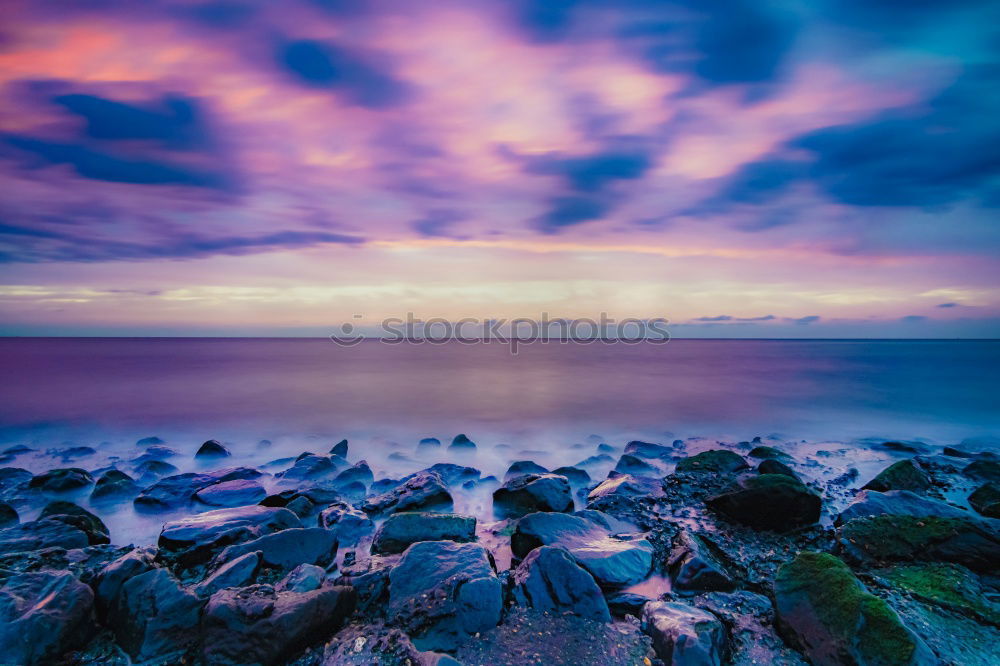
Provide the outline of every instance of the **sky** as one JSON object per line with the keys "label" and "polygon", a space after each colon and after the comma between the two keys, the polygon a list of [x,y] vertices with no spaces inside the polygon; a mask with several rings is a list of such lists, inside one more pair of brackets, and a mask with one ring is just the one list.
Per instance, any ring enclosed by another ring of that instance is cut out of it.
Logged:
{"label": "sky", "polygon": [[778,2],[773,0],[432,0],[215,0],[4,0],[0,30],[0,335],[326,335],[346,320],[369,326],[386,317],[566,317],[667,318],[675,337],[1000,337],[1000,4],[986,0],[823,0]]}

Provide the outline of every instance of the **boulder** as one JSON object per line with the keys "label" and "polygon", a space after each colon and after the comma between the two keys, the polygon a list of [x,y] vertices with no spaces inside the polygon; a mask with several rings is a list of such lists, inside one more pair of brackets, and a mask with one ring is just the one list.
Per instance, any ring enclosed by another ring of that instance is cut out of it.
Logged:
{"label": "boulder", "polygon": [[562,547],[542,546],[531,551],[512,574],[513,596],[518,603],[543,611],[560,614],[567,612],[589,619],[606,622],[612,621],[608,606],[600,589],[591,574],[579,566],[570,554]]}
{"label": "boulder", "polygon": [[137,509],[149,511],[164,511],[184,507],[190,502],[194,494],[202,488],[217,482],[215,478],[207,474],[185,473],[162,478],[154,484],[146,488],[135,498],[134,503]]}
{"label": "boulder", "polygon": [[310,564],[301,564],[286,575],[275,587],[276,591],[309,592],[318,589],[321,587],[326,577],[326,571],[322,568],[318,566]]}
{"label": "boulder", "polygon": [[817,522],[821,511],[821,498],[795,478],[777,474],[764,474],[744,478],[740,483],[740,489],[709,498],[705,501],[709,507],[734,521],[762,530],[785,531]]}
{"label": "boulder", "polygon": [[968,498],[970,506],[983,516],[996,519],[1000,519],[1000,483],[993,482],[989,482],[977,488]]}
{"label": "boulder", "polygon": [[637,476],[647,476],[660,477],[664,476],[665,471],[658,467],[653,465],[638,457],[628,454],[623,454],[619,459],[614,469],[615,473]]}
{"label": "boulder", "polygon": [[89,545],[110,544],[109,530],[100,518],[94,514],[71,502],[63,501],[53,501],[46,505],[39,516],[39,520],[49,519],[59,521],[77,528],[87,535]]}
{"label": "boulder", "polygon": [[193,496],[194,500],[204,505],[219,507],[235,507],[256,504],[266,497],[267,493],[263,486],[253,480],[237,479],[210,485],[200,489]]}
{"label": "boulder", "polygon": [[564,466],[553,469],[551,473],[566,477],[572,486],[588,486],[591,482],[591,478],[588,472],[579,468],[571,466]]}
{"label": "boulder", "polygon": [[755,447],[749,451],[748,456],[754,458],[765,460],[771,460],[788,461],[792,460],[792,456],[776,448],[763,445]]}
{"label": "boulder", "polygon": [[49,492],[64,492],[71,491],[86,487],[94,483],[92,476],[85,469],[75,468],[63,468],[51,470],[33,477],[29,483],[29,487]]}
{"label": "boulder", "polygon": [[[587,570],[603,588],[620,588],[640,582],[648,576],[653,564],[653,546],[645,539],[614,536],[608,528],[591,517],[570,514],[541,512],[527,515],[519,520],[511,537],[511,548],[514,555],[523,559],[535,548],[546,545],[563,547],[571,554],[580,566]],[[596,514],[600,512],[586,512]]]}
{"label": "boulder", "polygon": [[25,552],[57,547],[67,549],[83,548],[91,544],[88,534],[70,523],[53,519],[43,519],[10,526],[0,531],[0,555]]}
{"label": "boulder", "polygon": [[774,599],[779,623],[788,636],[799,646],[813,664],[872,664],[901,665],[931,663],[927,658],[929,651],[913,633],[903,625],[896,613],[884,600],[869,593],[844,563],[832,555],[824,553],[800,552],[795,559],[779,568],[774,585]]}
{"label": "boulder", "polygon": [[161,445],[167,443],[159,437],[155,436],[151,436],[149,437],[145,437],[137,440],[136,445],[142,447],[157,445]]}
{"label": "boulder", "polygon": [[915,516],[896,513],[852,519],[838,529],[838,540],[846,557],[856,562],[938,561],[960,564],[979,572],[997,572],[1000,561],[1000,533],[994,527],[996,523],[970,514],[966,517]]}
{"label": "boulder", "polygon": [[565,512],[572,511],[574,506],[571,487],[566,477],[552,474],[529,474],[512,478],[493,493],[494,513],[501,518],[519,517],[529,513],[542,511]]}
{"label": "boulder", "polygon": [[697,666],[721,666],[727,647],[726,632],[722,622],[711,613],[682,603],[656,601],[645,604],[642,614],[642,627],[644,632],[650,636],[655,653],[664,663],[676,666],[688,665]]}
{"label": "boulder", "polygon": [[735,589],[736,583],[732,575],[713,550],[707,539],[683,529],[678,535],[668,558],[668,569],[674,590],[695,592],[710,591],[729,591]]}
{"label": "boulder", "polygon": [[459,465],[452,463],[437,463],[423,471],[439,475],[446,485],[453,486],[463,483],[469,480],[475,480],[479,479],[481,473],[478,469],[471,467]]}
{"label": "boulder", "polygon": [[70,650],[82,647],[95,631],[92,619],[94,596],[90,588],[79,581],[69,572],[38,572],[13,574],[5,580],[0,590],[0,662],[12,664],[46,664],[63,663],[61,657]]}
{"label": "boulder", "polygon": [[[668,460],[672,458],[675,452],[672,448],[658,444],[644,442],[636,440],[627,443],[623,453],[639,458]],[[614,448],[603,449],[599,447],[598,452],[613,452]]]}
{"label": "boulder", "polygon": [[443,541],[470,542],[475,540],[476,519],[472,516],[424,512],[403,512],[391,515],[379,528],[375,534],[371,548],[372,554],[396,554],[404,552],[411,544],[423,541]]}
{"label": "boulder", "polygon": [[203,581],[193,588],[194,593],[201,598],[208,598],[220,590],[235,587],[243,587],[252,583],[260,567],[262,553],[256,551],[246,553],[225,563]]}
{"label": "boulder", "polygon": [[94,586],[96,607],[100,618],[104,618],[117,612],[117,607],[123,585],[130,579],[155,568],[154,560],[155,552],[151,550],[137,549],[122,555],[107,565],[98,576]]}
{"label": "boulder", "polygon": [[303,563],[327,566],[335,559],[338,548],[335,532],[314,526],[313,528],[296,528],[286,529],[262,536],[256,539],[226,547],[217,557],[216,563],[225,563],[252,552],[259,552],[262,564],[267,567],[288,571]]}
{"label": "boulder", "polygon": [[227,546],[251,540],[263,535],[291,528],[297,528],[302,526],[298,517],[289,510],[281,508],[254,506],[214,510],[165,524],[160,534],[158,543],[163,556],[183,567],[190,567],[207,561]]}
{"label": "boulder", "polygon": [[135,497],[141,490],[132,477],[118,469],[110,469],[99,477],[91,494],[90,498],[92,502],[106,502]]}
{"label": "boulder", "polygon": [[327,456],[320,456],[312,454],[307,454],[298,458],[290,468],[281,473],[276,475],[285,482],[298,482],[318,479],[335,475],[338,470],[338,465],[334,458]]}
{"label": "boulder", "polygon": [[928,474],[911,459],[896,462],[882,471],[866,484],[862,489],[883,492],[891,490],[906,490],[914,492],[924,492],[931,488],[931,480]]}
{"label": "boulder", "polygon": [[767,458],[763,460],[758,464],[757,471],[760,474],[777,474],[787,476],[798,480],[798,475],[787,465],[779,460]]}
{"label": "boulder", "polygon": [[362,494],[374,481],[374,476],[369,466],[366,461],[363,460],[350,467],[340,472],[334,479],[332,483],[334,488],[342,489],[349,484],[359,484],[361,489]]}
{"label": "boulder", "polygon": [[504,482],[516,476],[527,474],[547,474],[549,470],[542,466],[530,460],[514,461],[508,468],[504,476]]}
{"label": "boulder", "polygon": [[975,460],[962,470],[964,475],[975,480],[986,481],[1000,482],[1000,462],[992,459]]}
{"label": "boulder", "polygon": [[682,459],[677,463],[676,472],[709,472],[726,474],[741,471],[749,467],[745,460],[737,454],[731,451],[720,449],[718,450],[710,450],[691,456]]}
{"label": "boulder", "polygon": [[421,472],[407,479],[387,492],[367,498],[361,507],[365,512],[373,515],[409,511],[434,510],[446,511],[451,509],[453,500],[441,477],[434,472]]}
{"label": "boulder", "polygon": [[136,575],[123,583],[117,604],[109,615],[108,625],[113,629],[119,645],[137,661],[164,664],[181,662],[186,654],[190,652],[199,638],[197,628],[203,602],[193,593],[184,590],[174,576],[166,569],[158,568]]}
{"label": "boulder", "polygon": [[970,516],[969,512],[941,501],[928,498],[909,491],[889,491],[884,493],[875,491],[863,491],[857,495],[854,502],[845,508],[834,522],[840,525],[856,518],[895,514],[919,517],[929,516],[963,518]]}
{"label": "boulder", "polygon": [[367,514],[345,503],[339,502],[333,504],[321,511],[318,517],[319,526],[333,531],[340,545],[353,545],[376,530],[373,522]]}
{"label": "boulder", "polygon": [[218,441],[213,439],[204,442],[196,452],[195,457],[204,459],[209,458],[220,458],[232,456],[230,451]]}
{"label": "boulder", "polygon": [[133,471],[138,477],[154,478],[172,475],[179,471],[177,467],[164,461],[156,459],[144,460],[134,466]]}
{"label": "boulder", "polygon": [[428,438],[422,438],[418,443],[417,447],[418,451],[422,449],[435,449],[440,448],[441,444],[440,440],[438,438],[430,437]]}
{"label": "boulder", "polygon": [[10,505],[4,502],[0,502],[0,529],[2,529],[19,523],[19,516],[16,510]]}
{"label": "boulder", "polygon": [[479,544],[469,543],[460,544],[448,541],[418,542],[409,547],[389,574],[388,616],[408,633],[415,646],[421,650],[437,650],[452,651],[472,635],[495,627],[501,619],[502,605],[502,587],[494,571],[489,552]]}
{"label": "boulder", "polygon": [[334,455],[339,456],[346,459],[348,455],[349,448],[349,444],[347,439],[342,439],[330,449],[330,454]]}
{"label": "boulder", "polygon": [[475,450],[477,445],[464,434],[458,434],[453,439],[448,448],[450,449],[469,450]]}

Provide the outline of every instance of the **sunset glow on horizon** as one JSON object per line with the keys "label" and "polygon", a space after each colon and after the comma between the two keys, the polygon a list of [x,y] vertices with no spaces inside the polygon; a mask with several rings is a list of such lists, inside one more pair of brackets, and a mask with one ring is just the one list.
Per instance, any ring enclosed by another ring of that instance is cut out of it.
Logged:
{"label": "sunset glow on horizon", "polygon": [[940,7],[887,2],[655,2],[595,0],[438,2],[301,0],[279,4],[248,0],[67,3],[11,0],[0,11],[0,189],[0,335],[321,335],[357,314],[367,323],[412,312],[424,318],[499,317],[666,317],[677,337],[1000,337],[1000,232],[1000,63],[995,31],[1000,7],[974,0]]}

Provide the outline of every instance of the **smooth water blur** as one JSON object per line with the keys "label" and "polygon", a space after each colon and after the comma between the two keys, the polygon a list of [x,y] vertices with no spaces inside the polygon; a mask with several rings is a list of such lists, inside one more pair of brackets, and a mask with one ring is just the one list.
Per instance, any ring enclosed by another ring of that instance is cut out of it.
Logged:
{"label": "smooth water blur", "polygon": [[[284,339],[0,339],[0,443],[26,445],[33,450],[5,457],[4,462],[38,473],[54,467],[80,466],[97,473],[112,466],[131,472],[144,448],[135,444],[139,438],[156,435],[177,452],[167,460],[184,472],[245,464],[272,474],[284,470],[301,451],[324,453],[343,436],[350,440],[349,461],[368,460],[377,478],[398,478],[438,462],[465,463],[500,478],[512,460],[531,459],[551,469],[585,460],[603,440],[618,448],[631,438],[667,443],[682,437],[687,454],[760,436],[792,452],[816,477],[832,478],[851,466],[861,471],[857,484],[867,481],[893,457],[859,439],[877,437],[947,444],[1000,432],[996,379],[1000,363],[1000,342],[674,340],[665,345],[539,344],[524,346],[515,357],[504,344],[388,345],[371,341],[346,349],[326,340]],[[152,516],[137,512],[130,501],[98,506],[88,502],[89,487],[70,497],[104,518],[116,543],[153,543],[163,522],[187,514],[192,508]],[[489,486],[454,491],[456,510],[490,521],[493,510]],[[193,456],[198,445],[208,437],[222,440],[233,456],[204,464]],[[447,450],[448,441],[458,432],[466,432],[480,447],[471,454]],[[613,456],[587,465],[594,480],[603,478],[614,464]],[[443,440],[440,448],[416,448],[418,440],[429,435]],[[93,448],[79,457],[65,457],[69,446]],[[279,479],[267,475],[261,480],[270,491],[278,489]],[[41,507],[22,508],[22,518],[30,519]]]}
{"label": "smooth water blur", "polygon": [[0,347],[0,436],[7,441],[51,436],[97,440],[155,435],[201,440],[213,437],[238,443],[313,434],[415,442],[425,436],[448,438],[459,432],[491,441],[543,447],[564,445],[593,433],[608,439],[641,436],[660,439],[696,435],[736,439],[778,433],[787,438],[848,440],[860,437],[925,438],[945,443],[1000,432],[997,378],[1000,367],[1000,341],[885,341],[675,340],[665,345],[538,343],[521,347],[516,357],[502,344],[389,345],[370,340],[347,349],[324,339],[83,339],[1,339]]}

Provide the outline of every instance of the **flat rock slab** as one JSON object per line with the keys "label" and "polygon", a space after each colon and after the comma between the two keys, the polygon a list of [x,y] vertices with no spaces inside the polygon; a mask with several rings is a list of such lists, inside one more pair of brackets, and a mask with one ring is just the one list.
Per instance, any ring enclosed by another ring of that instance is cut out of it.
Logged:
{"label": "flat rock slab", "polygon": [[372,554],[396,554],[401,553],[414,543],[422,541],[442,541],[469,542],[475,540],[476,519],[472,516],[425,512],[404,512],[391,515],[379,528],[374,537],[371,549]]}
{"label": "flat rock slab", "polygon": [[71,524],[50,518],[13,525],[0,531],[0,555],[4,554],[33,551],[56,547],[70,549],[86,547],[90,542],[87,533]]}
{"label": "flat rock slab", "polygon": [[265,498],[267,494],[263,486],[252,480],[238,479],[210,485],[199,490],[193,496],[196,501],[209,506],[226,507],[235,507],[256,504]]}
{"label": "flat rock slab", "polygon": [[453,500],[441,476],[433,472],[423,472],[412,476],[386,492],[368,498],[361,507],[365,512],[374,515],[411,511],[424,511],[431,510],[448,511],[453,505]]}
{"label": "flat rock slab", "polygon": [[301,527],[301,522],[295,514],[284,508],[254,506],[214,510],[165,524],[159,536],[158,546],[169,556],[183,566],[190,566],[207,561],[225,546],[253,539],[260,536],[285,529]]}
{"label": "flat rock slab", "polygon": [[302,564],[329,565],[336,557],[338,546],[335,532],[322,528],[292,528],[265,535],[256,539],[228,547],[219,554],[218,562],[222,563],[229,562],[248,553],[259,552],[263,566],[289,571]]}
{"label": "flat rock slab", "polygon": [[545,545],[560,546],[566,549],[582,567],[588,571],[602,587],[619,588],[642,581],[648,576],[653,564],[653,546],[644,538],[614,537],[608,528],[602,525],[586,514],[603,515],[598,512],[586,512],[582,515],[555,513],[536,513],[527,515],[519,520],[511,537],[511,545],[514,555],[524,559],[532,549]]}
{"label": "flat rock slab", "polygon": [[408,548],[398,563],[389,573],[389,600],[387,609],[390,618],[405,629],[419,650],[453,650],[474,634],[494,627],[501,620],[502,604],[502,588],[493,568],[489,554],[482,545],[471,543],[460,544],[448,541],[418,542]]}

